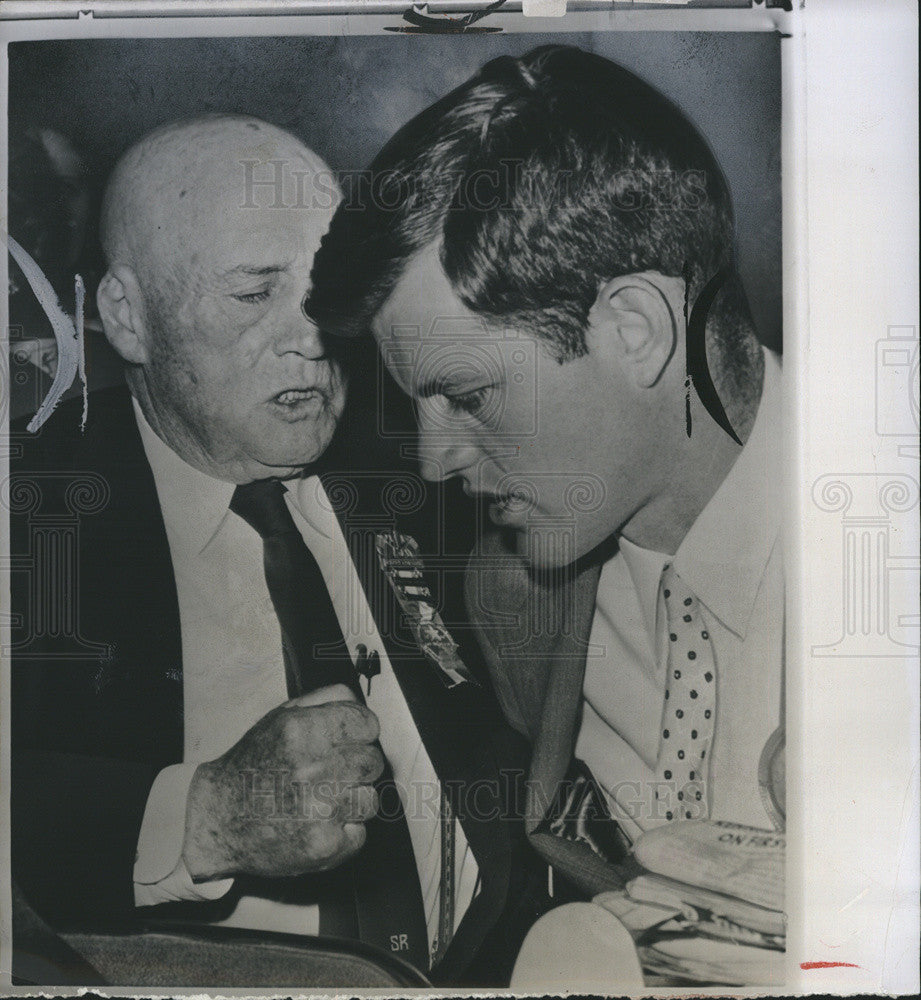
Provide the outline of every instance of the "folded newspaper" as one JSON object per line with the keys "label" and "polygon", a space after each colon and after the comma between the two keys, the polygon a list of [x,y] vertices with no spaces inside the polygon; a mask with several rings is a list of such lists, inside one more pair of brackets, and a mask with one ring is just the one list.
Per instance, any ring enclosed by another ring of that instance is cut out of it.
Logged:
{"label": "folded newspaper", "polygon": [[617,917],[633,936],[648,984],[682,981],[716,985],[764,985],[782,982],[785,940],[784,895],[785,834],[726,822],[693,820],[673,823],[645,832],[634,844],[634,856],[644,870],[620,891],[605,892],[594,900]]}

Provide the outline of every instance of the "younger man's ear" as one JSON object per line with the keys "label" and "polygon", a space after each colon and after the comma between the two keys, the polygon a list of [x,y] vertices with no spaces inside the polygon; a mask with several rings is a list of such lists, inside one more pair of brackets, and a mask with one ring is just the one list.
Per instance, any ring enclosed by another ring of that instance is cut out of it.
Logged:
{"label": "younger man's ear", "polygon": [[678,325],[669,300],[669,279],[656,272],[643,272],[611,279],[601,286],[590,314],[590,336],[599,347],[612,352],[627,378],[639,388],[648,388],[656,384],[674,353],[678,332]]}
{"label": "younger man's ear", "polygon": [[107,339],[117,353],[127,362],[133,364],[144,364],[148,361],[147,336],[142,292],[132,269],[126,265],[116,264],[109,269],[100,282],[97,291],[97,305]]}

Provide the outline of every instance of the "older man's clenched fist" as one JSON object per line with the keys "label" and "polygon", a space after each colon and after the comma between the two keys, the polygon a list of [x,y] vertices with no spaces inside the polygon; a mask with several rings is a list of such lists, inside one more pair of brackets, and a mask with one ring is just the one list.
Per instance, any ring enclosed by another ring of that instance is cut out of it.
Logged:
{"label": "older man's clenched fist", "polygon": [[383,756],[374,744],[380,732],[377,718],[368,708],[357,703],[348,688],[337,684],[285,703],[264,716],[224,755],[197,768],[189,793],[182,859],[194,880],[207,880],[237,875],[288,876],[333,868],[360,849],[366,838],[364,824],[378,809],[373,784],[383,771]]}

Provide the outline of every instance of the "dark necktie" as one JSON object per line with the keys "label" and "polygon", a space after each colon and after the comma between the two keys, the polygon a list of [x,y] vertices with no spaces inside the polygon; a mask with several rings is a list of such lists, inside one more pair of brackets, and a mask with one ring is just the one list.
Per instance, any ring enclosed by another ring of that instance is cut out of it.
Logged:
{"label": "dark necktie", "polygon": [[[265,480],[237,487],[229,506],[263,538],[263,558],[266,583],[281,629],[288,693],[291,699],[331,684],[346,683],[363,702],[357,675],[318,563],[299,533],[284,498],[285,488],[278,480]],[[378,814],[366,824],[367,840],[357,858],[338,869],[332,898],[320,904],[320,933],[335,936],[354,936],[396,954],[424,971],[428,968],[428,943],[418,872],[404,812],[389,764],[385,763],[385,771],[376,786],[380,802]]]}

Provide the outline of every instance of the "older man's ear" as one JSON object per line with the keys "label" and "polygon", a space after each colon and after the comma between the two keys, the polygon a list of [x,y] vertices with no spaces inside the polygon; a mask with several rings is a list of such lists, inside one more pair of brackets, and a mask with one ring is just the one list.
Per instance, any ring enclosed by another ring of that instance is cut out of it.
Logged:
{"label": "older man's ear", "polygon": [[592,354],[605,353],[617,364],[630,383],[641,390],[656,385],[675,352],[679,329],[673,302],[684,286],[681,282],[653,271],[622,276],[605,282],[600,288],[590,314],[589,349]]}
{"label": "older man's ear", "polygon": [[97,290],[97,305],[107,339],[123,360],[131,364],[144,364],[148,361],[146,320],[141,289],[131,268],[125,265],[117,264],[111,267],[102,279]]}

